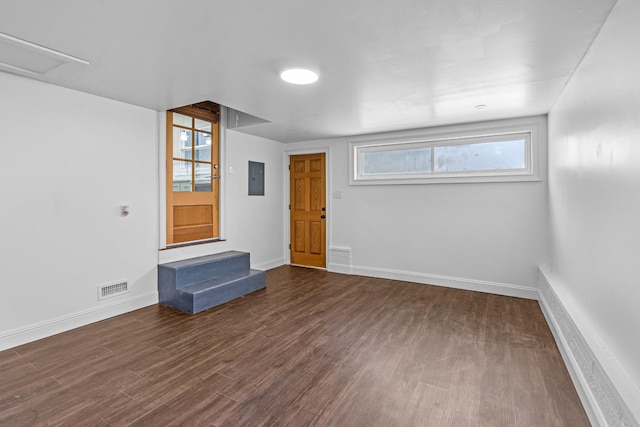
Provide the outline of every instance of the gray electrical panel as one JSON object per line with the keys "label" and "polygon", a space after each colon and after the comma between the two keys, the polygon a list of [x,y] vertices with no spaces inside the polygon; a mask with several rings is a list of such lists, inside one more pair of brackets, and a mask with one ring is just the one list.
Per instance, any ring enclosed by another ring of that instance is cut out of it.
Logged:
{"label": "gray electrical panel", "polygon": [[265,173],[264,168],[265,167],[264,163],[249,161],[248,164],[248,195],[259,195],[264,196],[265,193],[264,180]]}

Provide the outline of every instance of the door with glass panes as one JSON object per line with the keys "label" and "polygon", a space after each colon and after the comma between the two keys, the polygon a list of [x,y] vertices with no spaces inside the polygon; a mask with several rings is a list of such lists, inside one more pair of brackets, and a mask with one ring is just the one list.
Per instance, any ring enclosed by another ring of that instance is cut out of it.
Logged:
{"label": "door with glass panes", "polygon": [[167,245],[210,239],[219,238],[219,209],[218,205],[219,187],[219,114],[189,106],[167,111]]}

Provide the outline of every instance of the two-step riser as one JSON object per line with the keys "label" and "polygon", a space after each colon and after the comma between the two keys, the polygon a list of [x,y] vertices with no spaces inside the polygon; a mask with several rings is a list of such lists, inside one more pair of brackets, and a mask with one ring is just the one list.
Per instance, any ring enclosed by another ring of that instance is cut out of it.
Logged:
{"label": "two-step riser", "polygon": [[266,287],[266,277],[264,272],[250,269],[250,254],[236,251],[231,251],[222,253],[158,265],[158,286],[160,303],[191,313],[196,313]]}
{"label": "two-step riser", "polygon": [[244,273],[248,273],[250,269],[250,258],[249,253],[232,252],[231,255],[223,256],[227,253],[198,258],[199,262],[192,264],[186,264],[188,260],[162,265],[159,266],[159,279],[162,281],[169,281],[175,283],[175,288],[180,288],[184,286],[209,280]]}
{"label": "two-step riser", "polygon": [[233,281],[224,286],[220,286],[214,290],[207,290],[193,295],[192,307],[189,311],[193,313],[197,313],[206,309],[220,305],[265,287],[266,276],[264,272],[252,270],[250,274],[239,279]]}

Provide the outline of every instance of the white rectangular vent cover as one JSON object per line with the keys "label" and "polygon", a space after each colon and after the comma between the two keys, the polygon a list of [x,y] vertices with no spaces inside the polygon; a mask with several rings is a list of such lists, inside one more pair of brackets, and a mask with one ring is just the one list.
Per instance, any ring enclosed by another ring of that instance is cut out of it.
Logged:
{"label": "white rectangular vent cover", "polygon": [[12,73],[23,75],[34,78],[41,78],[48,72],[58,67],[63,64],[77,64],[90,65],[88,61],[47,47],[0,32],[0,70]]}
{"label": "white rectangular vent cover", "polygon": [[108,298],[127,293],[129,292],[129,288],[127,279],[120,281],[98,286],[98,300]]}

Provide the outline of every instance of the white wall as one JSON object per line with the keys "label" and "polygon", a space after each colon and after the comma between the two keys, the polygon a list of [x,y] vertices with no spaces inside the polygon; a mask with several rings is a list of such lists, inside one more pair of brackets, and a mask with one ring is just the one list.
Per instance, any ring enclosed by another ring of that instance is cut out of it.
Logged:
{"label": "white wall", "polygon": [[[226,197],[224,205],[226,224],[225,235],[226,241],[160,251],[160,263],[231,250],[251,252],[251,264],[253,268],[264,269],[272,268],[284,264],[283,221],[284,209],[283,158],[282,154],[284,144],[231,130],[226,131],[226,156],[221,184],[225,186]],[[265,162],[265,196],[248,196],[248,161]],[[229,174],[229,167],[233,167],[233,173]]]}
{"label": "white wall", "polygon": [[[157,117],[155,112],[13,75],[0,73],[0,167],[2,208],[0,212],[0,349],[154,303],[157,299]],[[131,291],[128,295],[97,301],[97,285],[128,278]],[[119,206],[125,203],[131,206],[131,215],[125,218],[120,217]]]}
{"label": "white wall", "polygon": [[[225,177],[226,196],[226,242],[158,252],[159,243],[160,173],[159,113],[6,73],[0,73],[0,148],[0,176],[5,184],[1,191],[3,205],[0,215],[2,297],[0,301],[0,350],[139,308],[157,302],[157,263],[228,250],[250,251],[253,267],[265,269],[284,264],[283,219],[283,144],[232,131],[227,132]],[[266,171],[266,196],[247,196],[248,160],[264,162]],[[129,281],[130,293],[98,302],[97,286],[125,279]],[[119,215],[122,203],[130,205],[131,214],[125,218]],[[233,166],[234,174],[228,174],[228,166]]]}
{"label": "white wall", "polygon": [[[351,273],[401,279],[536,298],[538,277],[537,267],[546,257],[546,126],[541,144],[541,182],[349,186],[348,137],[286,145],[286,153],[319,150],[325,148],[329,149],[329,190],[328,223],[329,247],[351,248]],[[478,125],[465,125],[439,128],[454,131]],[[342,198],[332,198],[333,191],[342,191]],[[329,269],[345,271],[341,266],[330,265]],[[331,263],[332,252],[330,248],[329,255]]]}
{"label": "white wall", "polygon": [[640,2],[633,0],[619,0],[597,38],[549,115],[550,139],[549,185],[550,189],[550,233],[551,265],[547,280],[589,343],[600,362],[640,419],[640,285],[637,267],[640,255],[640,58],[638,51],[640,36]]}

